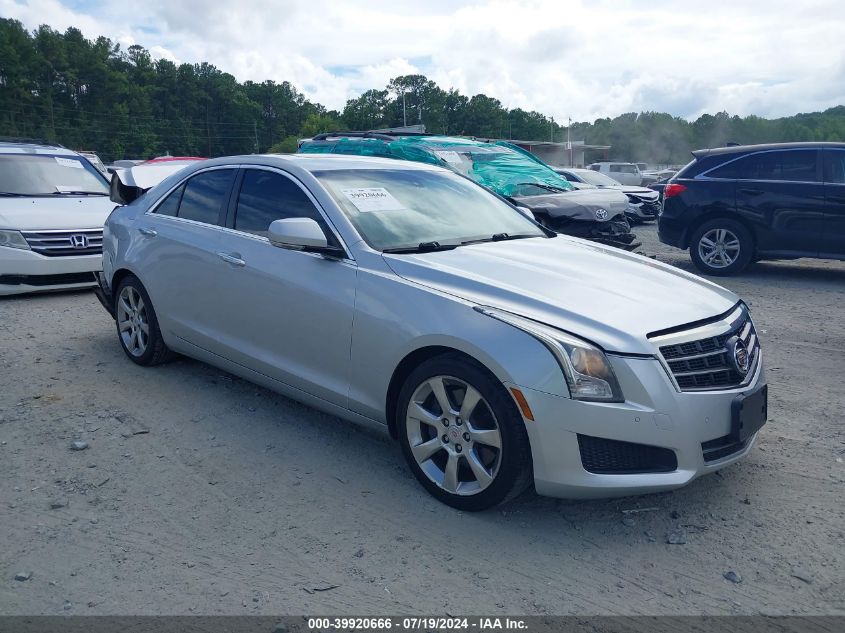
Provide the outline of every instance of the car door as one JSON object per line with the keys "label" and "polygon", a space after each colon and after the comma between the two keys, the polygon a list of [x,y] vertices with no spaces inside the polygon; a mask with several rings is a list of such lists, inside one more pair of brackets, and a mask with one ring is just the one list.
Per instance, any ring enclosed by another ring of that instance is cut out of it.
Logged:
{"label": "car door", "polygon": [[229,326],[219,336],[222,353],[231,360],[337,405],[346,407],[349,381],[350,350],[357,271],[354,261],[349,258],[331,258],[317,254],[273,246],[266,237],[269,226],[273,220],[295,217],[310,217],[320,224],[332,245],[342,246],[331,225],[319,210],[314,199],[299,182],[283,172],[271,168],[249,167],[242,170],[235,185],[236,193],[231,202],[226,230],[219,245],[221,256],[216,266],[220,295],[230,307],[228,311]]}
{"label": "car door", "polygon": [[737,177],[736,188],[736,211],[754,226],[758,250],[764,253],[789,256],[817,255],[824,222],[825,198],[821,174],[821,159],[817,148],[776,150],[754,153],[725,166],[729,170],[733,169]]}
{"label": "car door", "polygon": [[845,149],[825,149],[823,153],[825,201],[825,213],[823,237],[819,248],[821,256],[842,257],[845,253]]}
{"label": "car door", "polygon": [[215,300],[220,296],[215,273],[219,268],[218,245],[232,184],[237,172],[237,168],[213,168],[194,175],[175,188],[136,222],[137,237],[133,245],[132,260],[136,261],[138,273],[154,304],[160,325],[166,337],[171,334],[207,349],[217,338],[216,328],[220,325],[212,321]]}

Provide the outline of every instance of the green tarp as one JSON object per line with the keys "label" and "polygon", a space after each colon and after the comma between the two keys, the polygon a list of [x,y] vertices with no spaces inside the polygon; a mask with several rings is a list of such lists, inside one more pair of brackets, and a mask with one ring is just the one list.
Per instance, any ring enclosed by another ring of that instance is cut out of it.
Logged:
{"label": "green tarp", "polygon": [[505,142],[484,142],[454,137],[436,136],[412,136],[393,139],[357,137],[344,137],[340,132],[337,137],[330,137],[324,140],[310,140],[302,143],[299,153],[328,153],[385,157],[408,160],[447,167],[462,174],[504,196],[526,196],[547,194],[554,191],[567,191],[573,189],[572,185],[550,167],[525,150]]}

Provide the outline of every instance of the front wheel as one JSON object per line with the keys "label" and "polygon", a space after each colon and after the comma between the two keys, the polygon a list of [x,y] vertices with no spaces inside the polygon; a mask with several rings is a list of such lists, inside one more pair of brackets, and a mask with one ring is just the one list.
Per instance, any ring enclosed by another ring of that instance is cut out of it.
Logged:
{"label": "front wheel", "polygon": [[754,257],[753,239],[749,231],[741,223],[725,218],[720,218],[706,222],[694,232],[690,244],[690,255],[693,263],[703,274],[718,276],[725,276],[737,273],[747,267]]}
{"label": "front wheel", "polygon": [[435,498],[457,509],[471,511],[483,510],[516,497],[530,485],[532,473],[530,447],[522,416],[503,385],[483,367],[463,356],[449,354],[424,362],[408,377],[400,393],[397,411],[397,426],[404,456],[416,478]]}

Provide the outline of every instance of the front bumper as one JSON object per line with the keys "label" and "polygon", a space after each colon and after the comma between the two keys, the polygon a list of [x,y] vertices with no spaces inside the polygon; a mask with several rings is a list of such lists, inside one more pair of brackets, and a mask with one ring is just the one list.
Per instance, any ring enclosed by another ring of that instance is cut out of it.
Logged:
{"label": "front bumper", "polygon": [[645,201],[635,202],[629,202],[626,214],[635,217],[641,220],[652,220],[656,218],[660,210],[660,205],[658,201],[650,202]]}
{"label": "front bumper", "polygon": [[620,215],[616,218],[604,222],[592,221],[573,220],[569,218],[551,218],[548,222],[548,227],[557,232],[593,241],[625,250],[632,251],[642,244],[636,240],[636,235],[632,233],[628,222]]}
{"label": "front bumper", "polygon": [[102,266],[102,258],[100,254],[94,255],[47,257],[29,250],[0,247],[0,296],[27,293],[92,287],[96,283],[93,273],[100,270]]}
{"label": "front bumper", "polygon": [[[740,444],[731,443],[731,403],[738,394],[749,392],[766,381],[761,357],[750,385],[740,389],[708,392],[678,392],[657,359],[610,356],[613,367],[627,400],[622,403],[595,403],[583,402],[521,387],[536,420],[525,422],[531,443],[536,490],[541,495],[569,498],[593,498],[634,495],[669,490],[684,486],[702,475],[713,472],[741,459],[750,452],[757,435]],[[674,453],[674,459],[670,468],[656,468],[654,472],[631,474],[599,474],[585,469],[579,435],[588,438],[599,438],[640,445]]]}

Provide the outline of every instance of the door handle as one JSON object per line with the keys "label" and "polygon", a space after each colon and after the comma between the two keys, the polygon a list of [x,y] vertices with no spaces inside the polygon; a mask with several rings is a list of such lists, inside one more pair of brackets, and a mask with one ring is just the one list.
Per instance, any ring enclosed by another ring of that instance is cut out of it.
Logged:
{"label": "door handle", "polygon": [[157,231],[154,230],[149,228],[143,227],[138,227],[138,231],[143,235],[149,237],[154,237],[157,235]]}
{"label": "door handle", "polygon": [[740,188],[740,192],[744,194],[754,196],[758,195],[762,195],[764,193],[763,191],[759,189],[745,188]]}
{"label": "door handle", "polygon": [[226,262],[235,266],[242,267],[246,265],[246,261],[237,256],[228,254],[227,253],[219,252],[217,254],[219,258]]}

